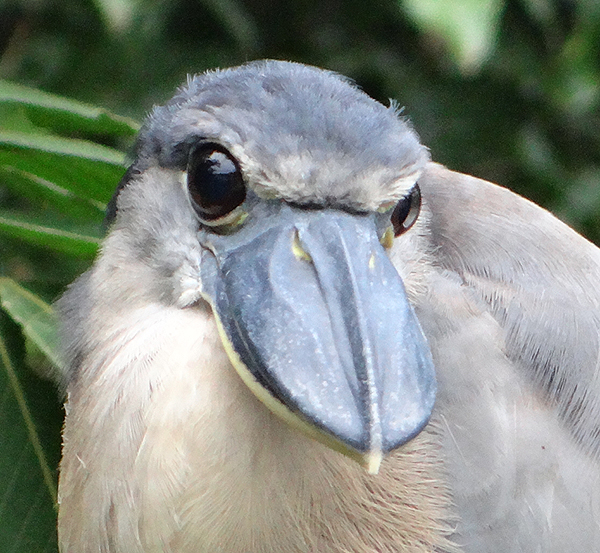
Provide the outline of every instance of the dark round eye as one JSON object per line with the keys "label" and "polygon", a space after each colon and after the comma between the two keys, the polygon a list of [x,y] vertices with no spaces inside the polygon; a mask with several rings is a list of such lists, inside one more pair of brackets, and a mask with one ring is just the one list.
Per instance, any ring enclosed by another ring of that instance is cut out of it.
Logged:
{"label": "dark round eye", "polygon": [[187,184],[192,204],[199,217],[207,221],[212,221],[222,218],[244,202],[246,195],[246,190],[241,172],[238,164],[231,154],[219,145],[206,143],[198,145],[191,150],[188,162],[187,175]]}
{"label": "dark round eye", "polygon": [[419,186],[416,183],[409,194],[398,202],[391,215],[391,222],[393,226],[395,236],[399,236],[405,232],[414,224],[418,217],[421,205],[421,195]]}

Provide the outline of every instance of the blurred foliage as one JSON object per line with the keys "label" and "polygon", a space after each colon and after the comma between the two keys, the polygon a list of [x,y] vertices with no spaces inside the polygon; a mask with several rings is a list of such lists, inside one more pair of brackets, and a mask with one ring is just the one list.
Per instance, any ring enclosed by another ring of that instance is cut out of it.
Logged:
{"label": "blurred foliage", "polygon": [[265,57],[294,60],[328,68],[350,76],[367,92],[384,103],[394,97],[403,107],[437,162],[505,185],[550,209],[598,244],[600,240],[600,5],[596,0],[381,0],[369,3],[353,0],[295,0],[0,0],[0,155],[0,277],[0,398],[0,542],[15,552],[55,551],[54,514],[55,482],[60,440],[60,402],[51,385],[30,371],[49,375],[51,362],[57,363],[49,304],[90,262],[101,238],[102,211],[120,177],[139,120],[154,103],[163,103],[188,74]]}
{"label": "blurred foliage", "polygon": [[[82,260],[89,262],[96,254],[100,239],[104,209],[124,169],[125,159],[123,152],[98,142],[115,142],[135,134],[138,124],[100,109],[22,86],[0,81],[0,112],[3,124],[0,130],[0,178],[3,203],[0,208],[3,272],[12,276],[0,276],[0,417],[0,544],[10,544],[12,552],[56,551],[55,509],[57,500],[56,480],[62,416],[57,390],[45,377],[60,383],[62,379],[56,320],[53,308],[38,295],[17,284],[16,279],[39,284],[42,295],[54,286],[62,287],[82,269]],[[60,261],[60,272],[51,272],[51,264]]]}

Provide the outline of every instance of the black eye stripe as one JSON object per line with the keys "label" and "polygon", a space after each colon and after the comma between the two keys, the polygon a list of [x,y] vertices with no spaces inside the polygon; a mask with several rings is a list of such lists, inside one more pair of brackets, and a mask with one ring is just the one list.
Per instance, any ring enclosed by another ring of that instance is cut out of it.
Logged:
{"label": "black eye stripe", "polygon": [[117,217],[117,205],[119,196],[122,190],[128,185],[130,181],[138,176],[143,172],[135,165],[131,165],[127,170],[121,179],[111,199],[107,205],[103,225],[104,230],[107,230]]}
{"label": "black eye stripe", "polygon": [[421,202],[421,195],[419,186],[416,183],[415,185],[407,196],[399,200],[391,215],[391,221],[394,231],[395,236],[398,236],[410,229],[417,219],[420,212]]}
{"label": "black eye stripe", "polygon": [[211,143],[201,143],[191,149],[188,162],[187,173],[187,185],[192,205],[200,218],[210,222],[223,217],[244,202],[246,195],[246,190],[241,171],[236,160],[226,149],[219,145]]}

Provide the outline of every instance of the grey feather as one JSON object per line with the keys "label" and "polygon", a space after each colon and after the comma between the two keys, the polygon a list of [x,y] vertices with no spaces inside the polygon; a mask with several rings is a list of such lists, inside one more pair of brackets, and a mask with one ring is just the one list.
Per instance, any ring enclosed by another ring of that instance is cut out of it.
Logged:
{"label": "grey feather", "polygon": [[[62,553],[164,551],[205,553],[378,552],[560,553],[600,551],[600,381],[599,358],[600,250],[540,208],[501,187],[433,165],[408,122],[337,75],[297,64],[262,62],[194,77],[168,104],[154,111],[141,132],[135,161],[114,198],[110,232],[92,269],[73,284],[59,303],[69,375],[64,454],[61,468],[59,534]],[[257,400],[235,372],[222,347],[211,307],[204,300],[201,229],[182,184],[190,148],[198,139],[218,142],[238,159],[254,206],[267,201],[354,213],[390,224],[384,209],[408,195],[417,177],[423,196],[422,214],[413,228],[396,238],[389,252],[431,348],[438,381],[438,396],[431,422],[419,436],[387,457],[378,476],[368,475],[351,460],[285,425]]]}
{"label": "grey feather", "polygon": [[433,214],[431,228],[439,265],[455,272],[481,297],[504,332],[507,356],[544,398],[556,406],[564,423],[572,432],[579,445],[597,459],[600,446],[600,389],[599,374],[600,352],[600,250],[550,214],[524,199],[502,188],[471,177],[432,168],[420,181]]}
{"label": "grey feather", "polygon": [[600,402],[598,359],[599,352],[598,281],[600,274],[600,251],[546,211],[507,190],[478,179],[454,173],[432,163],[420,180],[424,198],[430,211],[430,238],[437,269],[419,314],[431,344],[439,376],[438,422],[445,433],[447,465],[451,475],[454,500],[461,515],[455,538],[469,552],[528,552],[597,551],[600,546],[598,430]]}

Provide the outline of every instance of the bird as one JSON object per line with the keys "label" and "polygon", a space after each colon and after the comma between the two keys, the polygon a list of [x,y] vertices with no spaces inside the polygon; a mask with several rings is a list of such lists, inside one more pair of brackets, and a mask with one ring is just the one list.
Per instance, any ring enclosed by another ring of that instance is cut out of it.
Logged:
{"label": "bird", "polygon": [[107,209],[107,233],[94,265],[71,285],[57,304],[67,373],[63,454],[60,466],[58,530],[60,553],[398,553],[402,552],[555,553],[600,551],[600,285],[600,252],[596,247],[545,210],[505,188],[437,165],[396,103],[385,106],[336,73],[294,62],[264,60],[193,76],[164,106],[154,108],[140,131],[133,159]]}

